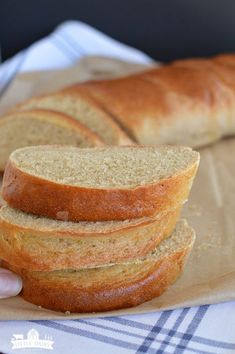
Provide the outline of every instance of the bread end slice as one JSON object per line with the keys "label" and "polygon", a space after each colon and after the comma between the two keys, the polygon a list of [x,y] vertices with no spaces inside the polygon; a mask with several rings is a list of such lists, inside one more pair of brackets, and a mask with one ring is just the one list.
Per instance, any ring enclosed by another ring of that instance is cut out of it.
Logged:
{"label": "bread end slice", "polygon": [[94,99],[85,93],[82,89],[74,91],[72,86],[61,91],[33,98],[17,106],[16,109],[21,110],[35,109],[36,108],[51,109],[55,111],[64,113],[69,115],[82,124],[88,127],[93,132],[99,136],[107,145],[129,145],[134,143],[112,118]]}
{"label": "bread end slice", "polygon": [[0,122],[0,170],[4,170],[5,166],[10,154],[16,149],[27,146],[47,144],[51,145],[56,144],[83,147],[88,147],[101,146],[105,144],[100,137],[90,130],[83,124],[66,114],[44,109],[31,109],[33,110],[15,112],[1,117]]}

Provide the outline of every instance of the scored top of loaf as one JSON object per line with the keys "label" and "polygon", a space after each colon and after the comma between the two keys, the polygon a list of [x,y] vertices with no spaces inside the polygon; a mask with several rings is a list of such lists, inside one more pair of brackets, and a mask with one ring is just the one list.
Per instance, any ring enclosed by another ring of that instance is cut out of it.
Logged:
{"label": "scored top of loaf", "polygon": [[56,183],[91,188],[108,188],[112,189],[117,188],[123,189],[128,188],[134,188],[141,185],[146,185],[159,182],[162,179],[170,177],[188,169],[194,164],[199,163],[199,153],[198,153],[187,147],[163,146],[159,147],[123,147],[81,148],[58,146],[38,146],[19,149],[12,153],[10,159],[21,171]]}

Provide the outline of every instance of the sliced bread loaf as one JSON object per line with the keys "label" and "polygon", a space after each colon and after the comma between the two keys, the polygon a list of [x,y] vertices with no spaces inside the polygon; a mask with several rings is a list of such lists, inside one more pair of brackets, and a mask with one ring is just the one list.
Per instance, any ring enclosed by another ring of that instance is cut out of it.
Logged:
{"label": "sliced bread loaf", "polygon": [[95,101],[95,99],[78,89],[76,91],[67,89],[64,90],[64,91],[31,99],[16,107],[16,109],[24,110],[38,108],[50,109],[64,113],[69,115],[86,126],[92,131],[101,137],[104,142],[109,145],[128,145],[133,144],[133,142],[112,118],[110,114],[106,113],[102,108],[100,104]]}
{"label": "sliced bread loaf", "polygon": [[[201,60],[196,59],[190,60],[182,60],[148,70],[139,74],[113,80],[96,81],[83,84],[83,90],[97,101],[109,114],[113,116],[120,125],[140,144],[177,144],[198,147],[214,142],[224,136],[235,134],[234,104],[235,100],[235,72],[234,55]],[[76,89],[80,90],[78,84]]]}
{"label": "sliced bread loaf", "polygon": [[34,214],[63,220],[78,221],[82,220],[87,221],[123,220],[142,217],[159,215],[175,209],[181,205],[187,200],[199,162],[199,154],[189,148],[169,146],[159,147],[112,147],[85,149],[69,147],[40,146],[19,149],[12,153],[6,168],[3,180],[2,193],[4,199],[13,207]]}
{"label": "sliced bread loaf", "polygon": [[94,133],[81,123],[77,121],[65,114],[49,110],[40,109],[28,110],[30,111],[15,112],[1,118],[0,119],[0,170],[4,170],[6,162],[11,152],[18,148],[32,145],[53,144],[67,145],[83,147],[91,147],[104,145],[104,143],[99,136]]}
{"label": "sliced bread loaf", "polygon": [[90,269],[76,270],[71,269],[51,272],[38,272],[23,269],[4,263],[5,267],[10,269],[21,275],[23,279],[23,288],[22,295],[24,299],[40,306],[54,310],[60,311],[81,312],[92,312],[105,311],[134,306],[149,300],[162,294],[177,278],[181,274],[184,263],[193,245],[195,237],[194,231],[187,225],[186,221],[180,221],[177,226],[171,237],[164,241],[153,251],[148,256],[135,261],[121,264]]}
{"label": "sliced bread loaf", "polygon": [[5,206],[0,209],[0,258],[15,266],[38,271],[46,271],[71,268],[76,269],[88,267],[95,267],[106,264],[128,261],[144,256],[156,247],[160,242],[171,234],[175,226],[179,216],[179,209],[170,212],[158,219],[144,218],[121,221],[91,222],[72,222],[58,221],[25,213],[16,209]]}

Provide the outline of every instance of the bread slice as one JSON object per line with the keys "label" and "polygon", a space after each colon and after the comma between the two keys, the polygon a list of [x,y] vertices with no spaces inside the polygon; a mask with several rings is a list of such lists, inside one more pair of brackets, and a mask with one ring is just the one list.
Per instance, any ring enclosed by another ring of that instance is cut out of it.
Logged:
{"label": "bread slice", "polygon": [[165,146],[161,147],[119,147],[89,148],[81,149],[72,147],[54,146],[42,146],[40,147],[30,147],[19,149],[12,153],[6,168],[3,180],[2,193],[4,199],[13,207],[34,214],[69,221],[97,221],[120,220],[160,215],[176,208],[181,205],[187,200],[199,162],[199,154],[186,147]]}
{"label": "bread slice", "polygon": [[165,215],[158,219],[144,218],[121,221],[91,222],[72,222],[58,221],[25,213],[16,209],[5,206],[0,209],[0,258],[15,266],[32,270],[41,271],[46,271],[70,268],[76,269],[88,267],[96,267],[104,264],[119,263],[145,256],[149,252],[155,248],[160,242],[171,234],[179,217],[180,208],[169,212]]}
{"label": "bread slice", "polygon": [[101,137],[104,142],[109,145],[128,145],[133,144],[133,142],[112,118],[93,98],[79,90],[74,91],[73,89],[65,89],[64,91],[56,92],[58,93],[43,96],[31,99],[16,107],[19,110],[26,110],[36,108],[52,109],[69,115],[86,126],[92,131]]}
{"label": "bread slice", "polygon": [[35,109],[33,110],[19,112],[15,112],[1,118],[0,121],[0,170],[4,170],[8,158],[11,152],[18,148],[32,145],[53,144],[69,145],[73,146],[86,147],[100,146],[105,144],[98,136],[81,123],[62,113],[56,112],[49,110]]}
{"label": "bread slice", "polygon": [[149,300],[162,294],[178,277],[181,273],[186,259],[193,245],[195,237],[194,231],[188,226],[186,221],[184,220],[179,222],[171,237],[162,242],[159,246],[146,257],[139,260],[118,265],[107,266],[98,268],[79,270],[77,271],[72,269],[50,272],[35,272],[28,269],[26,270],[5,263],[4,266],[14,271],[22,276],[23,280],[23,288],[22,295],[24,299],[33,303],[52,310],[76,312],[92,312],[105,311],[134,306]]}

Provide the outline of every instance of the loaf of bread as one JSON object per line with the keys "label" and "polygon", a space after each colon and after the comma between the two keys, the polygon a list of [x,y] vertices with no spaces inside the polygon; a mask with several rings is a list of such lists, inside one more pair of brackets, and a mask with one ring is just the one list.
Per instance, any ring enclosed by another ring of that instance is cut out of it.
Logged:
{"label": "loaf of bread", "polygon": [[[70,146],[96,146],[102,141],[108,145],[121,145],[142,144],[146,145],[173,144],[198,147],[212,143],[223,137],[235,134],[235,55],[230,54],[213,57],[209,59],[192,59],[175,61],[169,64],[126,77],[117,79],[84,83],[71,86],[57,92],[30,99],[13,108],[9,117],[4,116],[0,120],[0,172],[4,167],[11,150],[29,145],[52,144],[57,143],[64,144],[69,140],[67,135],[71,135]],[[56,117],[56,113],[50,114],[36,112],[36,110],[50,110],[61,114]],[[68,116],[78,123],[73,125],[64,115]],[[17,117],[22,117],[20,122]],[[67,124],[61,123],[66,120]]]}
{"label": "loaf of bread", "polygon": [[95,221],[124,220],[134,218],[160,216],[179,207],[187,200],[199,162],[199,154],[190,148],[169,146],[161,147],[116,147],[86,148],[81,149],[63,146],[39,146],[19,149],[12,153],[8,162],[3,179],[2,192],[3,197],[10,206],[29,213],[67,221]]}
{"label": "loaf of bread", "polygon": [[[144,144],[180,144],[198,147],[214,142],[223,136],[235,134],[235,66],[229,66],[224,58],[219,60],[216,58],[205,60],[198,59],[177,61],[165,66],[147,71],[142,74],[110,81],[94,82],[83,85],[83,90],[93,96],[105,107],[137,142]],[[80,84],[69,89],[69,92],[81,91]]]}
{"label": "loaf of bread", "polygon": [[181,205],[178,209],[170,211],[161,217],[155,219],[144,217],[144,218],[121,221],[93,222],[72,222],[58,221],[25,213],[19,210],[13,209],[8,206],[3,206],[0,210],[0,258],[15,266],[22,268],[39,271],[46,271],[68,269],[75,269],[96,267],[107,264],[120,263],[133,260],[145,256],[155,248],[164,239],[171,235],[174,229],[180,213]]}
{"label": "loaf of bread", "polygon": [[101,138],[90,130],[83,124],[67,115],[66,114],[54,111],[41,109],[33,109],[33,110],[14,112],[0,119],[0,171],[4,170],[8,158],[11,152],[18,148],[27,146],[49,144],[72,145],[70,146],[87,147],[102,146],[104,143]]}
{"label": "loaf of bread", "polygon": [[128,143],[126,134],[137,143],[144,144],[171,144],[188,145],[192,147],[199,147],[213,142],[224,136],[235,134],[235,55],[224,55],[206,59],[193,59],[176,61],[161,67],[154,68],[143,73],[123,78],[75,85],[56,93],[32,99],[18,106],[17,110],[25,110],[35,108],[48,108],[69,114],[83,123],[100,136],[106,143],[115,145]]}
{"label": "loaf of bread", "polygon": [[144,302],[162,294],[177,278],[181,274],[184,263],[193,245],[195,237],[194,231],[187,225],[186,221],[180,221],[172,235],[164,241],[153,251],[145,257],[138,260],[117,265],[105,266],[96,268],[77,270],[69,269],[50,272],[39,272],[28,269],[23,269],[4,262],[5,267],[11,269],[22,277],[24,285],[22,295],[24,299],[33,303],[50,309],[59,311],[82,312],[92,312],[105,311],[134,306]]}

